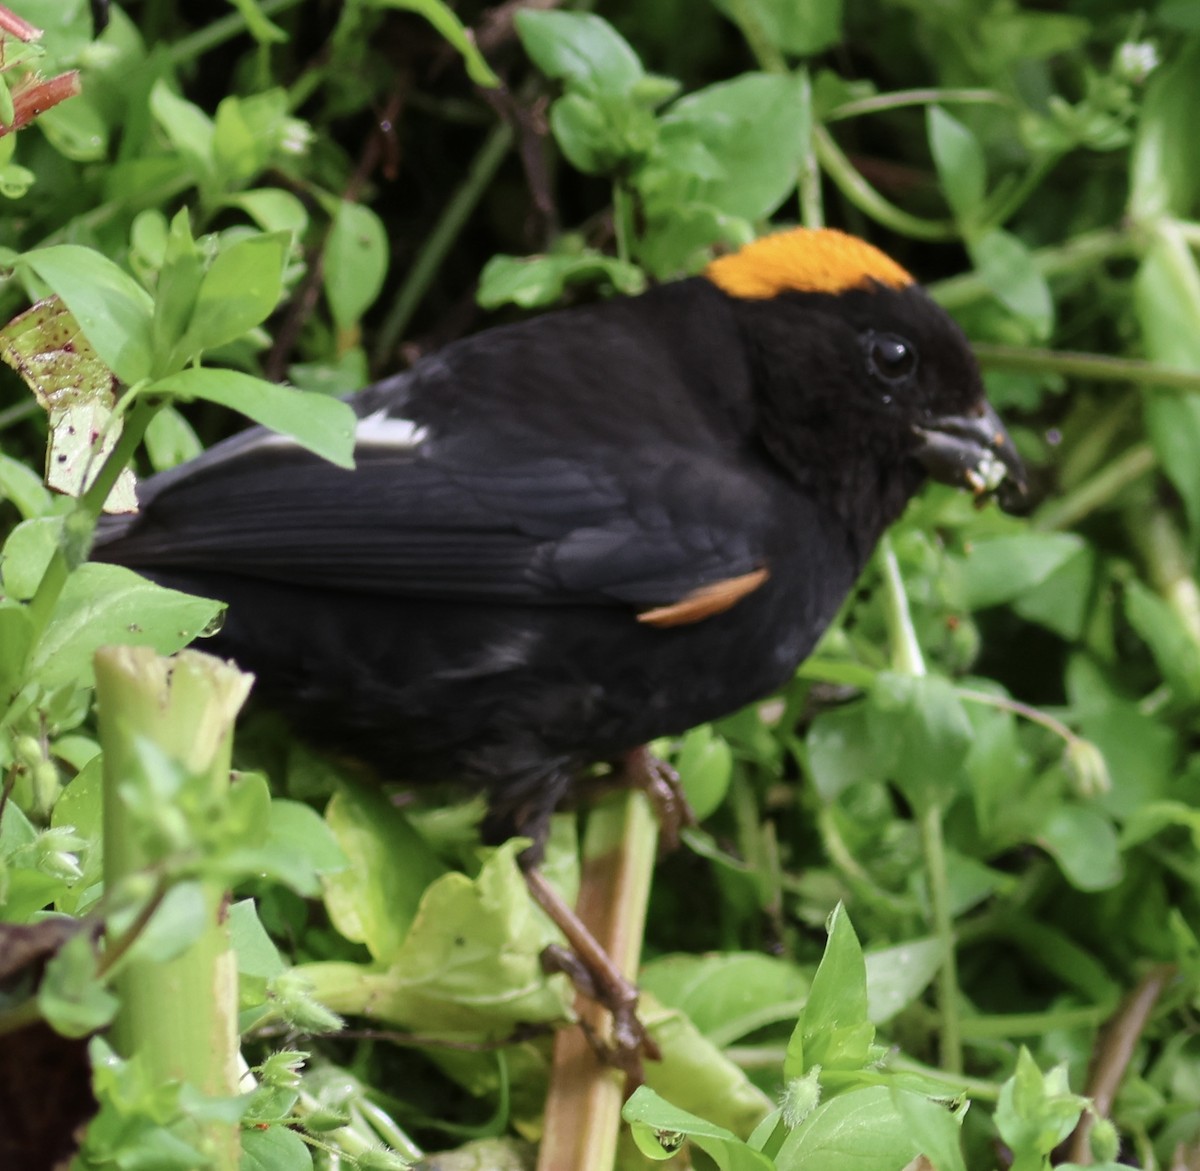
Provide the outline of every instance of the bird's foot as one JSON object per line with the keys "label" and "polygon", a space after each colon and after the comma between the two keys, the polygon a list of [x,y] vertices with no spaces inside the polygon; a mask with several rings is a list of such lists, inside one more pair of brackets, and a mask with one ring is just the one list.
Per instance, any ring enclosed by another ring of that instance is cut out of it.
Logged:
{"label": "bird's foot", "polygon": [[697,821],[688,801],[676,770],[651,752],[648,746],[643,746],[625,754],[622,761],[624,774],[630,786],[643,790],[654,808],[660,831],[660,847],[663,852],[672,851],[679,846],[683,829],[695,826]]}
{"label": "bird's foot", "polygon": [[661,1060],[660,1050],[637,1015],[638,989],[621,972],[591,932],[537,869],[525,871],[526,882],[535,900],[562,932],[570,947],[549,946],[542,953],[543,966],[548,970],[565,972],[582,995],[608,1011],[612,1020],[608,1038],[603,1036],[589,1013],[580,1012],[580,1024],[591,1046],[601,1060],[625,1073],[631,1090],[643,1082],[642,1059]]}
{"label": "bird's foot", "polygon": [[607,1037],[603,1036],[586,1014],[580,1016],[578,1023],[591,1048],[600,1061],[621,1071],[627,1078],[626,1091],[630,1092],[644,1082],[642,1059],[661,1060],[661,1052],[637,1014],[638,989],[620,976],[616,985],[599,978],[572,949],[550,944],[543,950],[541,958],[543,969],[548,973],[562,973],[568,976],[577,992],[600,1005],[609,1012],[611,1019],[611,1034]]}

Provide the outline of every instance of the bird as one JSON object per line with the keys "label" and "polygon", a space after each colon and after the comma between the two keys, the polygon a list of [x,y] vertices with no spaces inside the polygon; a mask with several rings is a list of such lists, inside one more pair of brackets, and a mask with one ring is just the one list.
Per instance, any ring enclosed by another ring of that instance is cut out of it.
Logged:
{"label": "bird", "polygon": [[305,737],[403,781],[456,780],[487,795],[486,838],[527,837],[526,865],[535,868],[550,820],[591,764],[628,758],[648,742],[732,713],[785,685],[831,623],[884,532],[930,477],[1017,508],[1026,484],[1013,441],[989,402],[966,336],[909,272],[872,244],[835,229],[788,228],[762,237],[711,261],[699,274],[624,297],[549,312],[467,336],[348,397],[357,419],[353,470],[329,464],[288,438],[256,426],[139,485],[139,511],[101,523],[92,558],[126,565],[162,583],[227,603],[224,625],[211,645],[254,673],[259,699],[288,716]]}

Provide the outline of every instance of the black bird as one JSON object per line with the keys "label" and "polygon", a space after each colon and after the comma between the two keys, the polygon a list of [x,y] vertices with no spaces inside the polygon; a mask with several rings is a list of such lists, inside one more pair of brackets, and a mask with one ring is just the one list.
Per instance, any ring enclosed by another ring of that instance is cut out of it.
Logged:
{"label": "black bird", "polygon": [[784,685],[829,624],[882,534],[929,475],[1007,500],[1023,490],[1021,463],[989,403],[963,333],[903,269],[870,245],[836,231],[796,229],[769,236],[712,263],[703,275],[602,304],[552,313],[463,339],[351,397],[358,422],[355,470],[345,471],[258,427],[142,484],[139,514],[105,521],[93,556],[230,604],[224,627],[212,645],[256,674],[259,696],[291,717],[306,736],[366,761],[394,779],[458,779],[487,791],[491,837],[522,833],[541,843],[548,818],[584,767],[730,712]]}

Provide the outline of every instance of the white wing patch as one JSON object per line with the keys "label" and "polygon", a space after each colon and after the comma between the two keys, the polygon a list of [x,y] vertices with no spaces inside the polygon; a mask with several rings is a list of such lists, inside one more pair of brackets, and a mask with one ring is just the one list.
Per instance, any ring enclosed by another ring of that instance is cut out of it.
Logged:
{"label": "white wing patch", "polygon": [[362,445],[408,451],[416,448],[427,438],[428,428],[406,418],[389,416],[385,407],[360,419],[356,425],[356,442]]}

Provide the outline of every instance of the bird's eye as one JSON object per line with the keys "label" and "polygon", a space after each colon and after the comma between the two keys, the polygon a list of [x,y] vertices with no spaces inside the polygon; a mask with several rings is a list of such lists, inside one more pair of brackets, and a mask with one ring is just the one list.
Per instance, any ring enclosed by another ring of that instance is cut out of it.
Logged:
{"label": "bird's eye", "polygon": [[917,354],[913,345],[898,335],[871,331],[863,337],[867,367],[873,375],[885,382],[894,384],[908,381],[915,374],[917,367]]}

